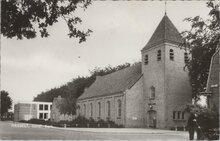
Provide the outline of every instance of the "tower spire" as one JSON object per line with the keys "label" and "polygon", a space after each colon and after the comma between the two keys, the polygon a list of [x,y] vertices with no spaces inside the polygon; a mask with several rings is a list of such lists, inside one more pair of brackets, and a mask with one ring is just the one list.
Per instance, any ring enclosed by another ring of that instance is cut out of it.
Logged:
{"label": "tower spire", "polygon": [[165,16],[166,14],[166,10],[167,12],[166,7],[166,0],[165,1]]}

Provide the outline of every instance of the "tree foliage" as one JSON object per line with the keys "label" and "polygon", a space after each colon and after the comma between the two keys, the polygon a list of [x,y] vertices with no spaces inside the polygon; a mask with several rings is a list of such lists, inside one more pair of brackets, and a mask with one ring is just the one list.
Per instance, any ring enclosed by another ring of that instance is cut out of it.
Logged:
{"label": "tree foliage", "polygon": [[189,48],[192,56],[191,58],[186,65],[189,71],[190,81],[192,86],[193,96],[194,99],[197,100],[199,99],[198,94],[199,96],[199,93],[204,91],[206,86],[209,70],[211,59],[217,47],[220,42],[220,18],[219,7],[219,3],[218,3],[214,1],[208,1],[206,6],[210,8],[209,17],[207,20],[202,19],[199,15],[193,18],[186,18],[185,20],[191,23],[191,29],[182,33],[185,40],[185,46]]}
{"label": "tree foliage", "polygon": [[8,109],[10,109],[12,105],[12,99],[10,97],[8,92],[3,90],[1,92],[1,115],[3,115],[8,112]]}
{"label": "tree foliage", "polygon": [[86,40],[86,38],[91,32],[91,30],[83,31],[76,28],[77,25],[82,23],[81,17],[74,16],[75,11],[79,8],[85,9],[91,4],[91,0],[16,0],[2,0],[1,3],[2,8],[1,9],[1,33],[5,36],[9,38],[17,37],[17,39],[21,39],[25,38],[30,39],[37,37],[37,29],[39,30],[41,37],[48,37],[49,35],[47,28],[57,23],[59,18],[61,18],[66,21],[67,27],[68,25],[69,31],[68,36],[70,37],[79,38],[80,43]]}
{"label": "tree foliage", "polygon": [[58,107],[59,107],[60,113],[63,114],[75,114],[76,112],[76,101],[79,96],[83,93],[85,88],[87,88],[95,81],[96,77],[97,76],[101,76],[106,75],[125,68],[130,66],[129,62],[115,67],[108,66],[103,69],[99,68],[95,68],[94,70],[90,71],[90,76],[88,77],[79,77],[79,76],[66,84],[58,88],[54,88],[50,90],[37,95],[38,96],[34,98],[34,101],[39,101],[52,102],[54,98],[59,96],[59,95],[63,98],[64,98]]}

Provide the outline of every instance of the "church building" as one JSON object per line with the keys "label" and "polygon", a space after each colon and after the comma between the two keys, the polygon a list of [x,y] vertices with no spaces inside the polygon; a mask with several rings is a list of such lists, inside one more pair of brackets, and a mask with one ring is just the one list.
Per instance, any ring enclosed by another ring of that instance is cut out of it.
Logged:
{"label": "church building", "polygon": [[104,76],[98,76],[93,84],[87,89],[84,92],[78,99],[77,103],[78,107],[77,115],[83,116],[87,118],[92,118],[96,121],[100,119],[113,121],[116,123],[125,127],[137,127],[152,128],[169,129],[177,127],[185,127],[188,116],[181,107],[183,107],[187,102],[191,102],[192,94],[187,70],[184,70],[185,63],[188,59],[188,54],[185,48],[181,47],[182,40],[181,35],[166,14],[165,14],[152,36],[148,42],[141,51],[142,61],[129,67]]}

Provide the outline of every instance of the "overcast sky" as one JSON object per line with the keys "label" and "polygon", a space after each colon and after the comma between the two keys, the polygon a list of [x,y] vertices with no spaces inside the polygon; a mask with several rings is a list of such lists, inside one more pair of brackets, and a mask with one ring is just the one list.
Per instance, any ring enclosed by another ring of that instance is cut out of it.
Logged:
{"label": "overcast sky", "polygon": [[[133,63],[141,60],[141,53],[140,51],[148,41],[161,19],[163,18],[165,9],[164,2],[158,1],[154,2],[150,1],[96,1],[91,4],[85,12],[78,12],[83,20],[82,28],[94,30],[93,32],[86,42],[79,44],[77,39],[69,39],[67,35],[68,31],[67,26],[64,21],[60,20],[59,22],[49,29],[51,36],[47,38],[38,38],[27,40],[8,39],[4,37],[1,38],[1,70],[1,89],[8,91],[14,102],[21,101],[32,101],[34,96],[42,92],[52,88],[61,86],[75,77],[80,76],[85,76],[89,75],[89,70],[93,70],[96,66],[102,68],[109,65],[114,66],[122,64],[126,62]],[[167,14],[168,16],[180,32],[187,29],[191,29],[189,23],[183,21],[184,18],[189,17],[193,17],[199,15],[205,18],[209,11],[204,1],[167,1]]]}

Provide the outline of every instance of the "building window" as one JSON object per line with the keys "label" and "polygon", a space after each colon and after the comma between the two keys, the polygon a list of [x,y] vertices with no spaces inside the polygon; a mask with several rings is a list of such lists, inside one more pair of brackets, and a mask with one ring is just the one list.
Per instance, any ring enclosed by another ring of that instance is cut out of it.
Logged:
{"label": "building window", "polygon": [[121,100],[119,100],[117,101],[118,105],[118,117],[121,117],[122,107]]}
{"label": "building window", "polygon": [[186,64],[188,61],[188,53],[186,51],[184,54],[184,60]]}
{"label": "building window", "polygon": [[145,65],[149,64],[148,63],[148,55],[145,55]]}
{"label": "building window", "polygon": [[84,116],[86,116],[86,105],[84,103]]}
{"label": "building window", "polygon": [[173,49],[170,49],[170,60],[172,60],[173,62],[174,58],[174,53]]}
{"label": "building window", "polygon": [[153,99],[155,98],[155,87],[152,86],[150,89],[150,98]]}
{"label": "building window", "polygon": [[185,113],[183,111],[182,113],[182,119],[184,119],[184,117]]}
{"label": "building window", "polygon": [[181,112],[179,110],[178,112],[177,119],[180,119]]}
{"label": "building window", "polygon": [[44,105],[44,110],[48,110],[48,105]]}
{"label": "building window", "polygon": [[107,110],[108,112],[107,116],[110,117],[110,101],[107,101]]}
{"label": "building window", "polygon": [[157,61],[160,61],[161,59],[161,50],[158,50],[157,55]]}
{"label": "building window", "polygon": [[52,105],[50,105],[50,110],[52,110]]}
{"label": "building window", "polygon": [[47,119],[48,117],[48,113],[44,113],[44,119]]}
{"label": "building window", "polygon": [[43,119],[43,113],[39,113],[39,119]]}
{"label": "building window", "polygon": [[173,119],[175,119],[176,111],[173,111]]}
{"label": "building window", "polygon": [[43,104],[40,104],[39,106],[39,110],[43,110]]}
{"label": "building window", "polygon": [[90,116],[93,117],[93,105],[94,104],[90,103],[90,109],[91,111]]}
{"label": "building window", "polygon": [[102,103],[98,102],[98,117],[101,117],[101,104]]}

